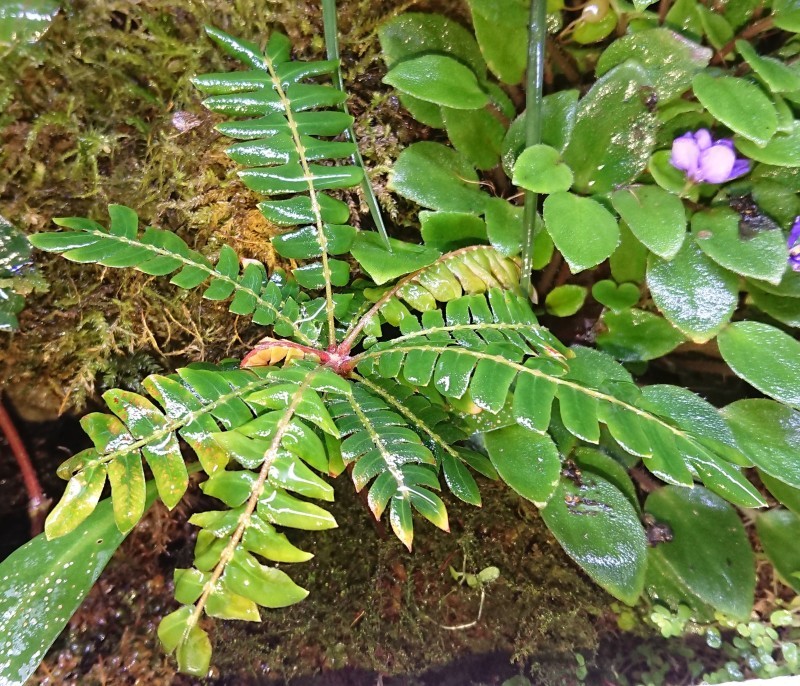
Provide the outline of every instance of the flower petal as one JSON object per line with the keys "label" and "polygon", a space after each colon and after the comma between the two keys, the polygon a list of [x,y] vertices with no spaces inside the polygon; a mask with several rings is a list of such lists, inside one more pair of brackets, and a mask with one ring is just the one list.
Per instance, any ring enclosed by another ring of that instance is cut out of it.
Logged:
{"label": "flower petal", "polygon": [[734,179],[746,174],[750,171],[750,160],[742,158],[738,158],[740,159],[736,159],[731,172],[728,178],[730,180]]}
{"label": "flower petal", "polygon": [[793,248],[800,240],[800,216],[797,216],[790,231],[787,242],[788,248]]}
{"label": "flower petal", "polygon": [[674,140],[672,147],[670,162],[674,167],[692,175],[697,169],[700,151],[691,134],[687,134]]}
{"label": "flower petal", "polygon": [[701,152],[702,151],[706,150],[713,146],[713,141],[710,132],[706,129],[699,129],[694,135],[695,140]]}
{"label": "flower petal", "polygon": [[722,183],[729,180],[736,160],[734,152],[729,148],[723,145],[714,145],[702,152],[700,156],[698,174],[698,180],[710,183]]}

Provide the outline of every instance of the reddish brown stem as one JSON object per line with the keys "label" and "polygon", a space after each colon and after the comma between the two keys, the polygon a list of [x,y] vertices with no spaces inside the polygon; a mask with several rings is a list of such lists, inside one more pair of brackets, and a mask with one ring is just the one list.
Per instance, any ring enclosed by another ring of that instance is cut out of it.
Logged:
{"label": "reddish brown stem", "polygon": [[44,518],[51,502],[43,493],[38,478],[27,451],[12,420],[0,397],[0,428],[7,441],[20,470],[28,497],[28,513],[31,520],[31,535],[35,536],[43,531]]}
{"label": "reddish brown stem", "polygon": [[726,44],[714,57],[711,62],[712,64],[719,65],[723,64],[727,55],[734,50],[736,41],[739,40],[749,40],[774,27],[772,16],[768,16],[755,22],[746,28],[737,36]]}

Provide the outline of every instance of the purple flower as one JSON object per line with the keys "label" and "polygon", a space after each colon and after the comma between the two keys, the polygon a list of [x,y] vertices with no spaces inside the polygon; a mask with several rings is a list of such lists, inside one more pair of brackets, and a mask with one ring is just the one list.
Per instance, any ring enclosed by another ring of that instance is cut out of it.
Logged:
{"label": "purple flower", "polygon": [[790,231],[787,242],[787,246],[789,250],[789,264],[794,271],[800,272],[800,216],[797,216]]}
{"label": "purple flower", "polygon": [[750,170],[750,162],[746,159],[737,159],[732,140],[723,138],[714,141],[708,129],[701,129],[694,133],[689,132],[675,139],[672,148],[670,162],[674,167],[685,172],[689,180],[695,183],[707,182],[717,184],[729,181],[745,174]]}

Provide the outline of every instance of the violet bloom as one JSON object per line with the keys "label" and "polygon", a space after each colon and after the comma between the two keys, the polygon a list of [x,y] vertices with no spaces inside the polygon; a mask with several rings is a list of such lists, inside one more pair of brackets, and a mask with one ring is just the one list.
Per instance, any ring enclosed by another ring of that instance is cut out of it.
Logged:
{"label": "violet bloom", "polygon": [[797,216],[791,229],[788,237],[787,244],[789,251],[789,266],[796,272],[800,272],[800,216]]}
{"label": "violet bloom", "polygon": [[674,140],[671,153],[670,163],[678,169],[686,172],[688,179],[696,184],[701,182],[717,184],[729,181],[745,174],[750,170],[750,162],[746,159],[737,159],[732,140],[723,138],[715,141],[707,129],[701,129],[694,133],[689,132]]}

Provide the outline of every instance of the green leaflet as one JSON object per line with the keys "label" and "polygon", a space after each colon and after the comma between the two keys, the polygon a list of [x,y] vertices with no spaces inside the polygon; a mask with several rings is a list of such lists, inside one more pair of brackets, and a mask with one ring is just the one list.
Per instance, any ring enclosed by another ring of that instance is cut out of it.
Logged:
{"label": "green leaflet", "polygon": [[234,296],[229,309],[236,314],[251,315],[255,322],[261,324],[282,323],[302,340],[309,342],[296,325],[291,314],[294,305],[284,292],[282,280],[275,276],[269,279],[262,264],[251,261],[241,270],[239,256],[227,245],[221,250],[216,265],[197,251],[190,249],[182,239],[173,233],[150,227],[146,228],[140,236],[137,232],[138,219],[131,209],[111,204],[109,210],[112,220],[108,230],[92,220],[73,217],[54,219],[55,223],[68,230],[55,233],[41,233],[30,236],[31,243],[42,250],[61,253],[66,259],[78,262],[92,262],[115,268],[129,267],[156,276],[172,274],[171,283],[181,288],[195,288],[208,281],[204,296],[211,300],[222,300]]}
{"label": "green leaflet", "polygon": [[[578,349],[571,360],[550,343],[529,313],[526,320],[522,303],[517,300],[514,313],[503,300],[495,300],[497,306],[477,305],[483,298],[474,296],[451,302],[448,307],[449,322],[434,322],[430,319],[394,341],[379,343],[356,357],[363,374],[375,374],[393,378],[404,365],[410,365],[423,381],[431,381],[438,392],[454,401],[467,397],[472,405],[496,415],[511,396],[512,415],[521,426],[543,433],[548,427],[553,399],[557,396],[561,421],[569,433],[592,444],[600,441],[600,425],[604,423],[613,438],[629,453],[643,458],[643,464],[661,479],[690,487],[693,482],[692,471],[710,488],[743,506],[756,507],[764,504],[757,492],[728,460],[729,456],[743,463],[747,462],[733,445],[723,443],[726,432],[708,434],[706,427],[710,410],[693,394],[654,404],[636,387],[626,370],[598,351]],[[721,418],[715,421],[724,429]]]}

